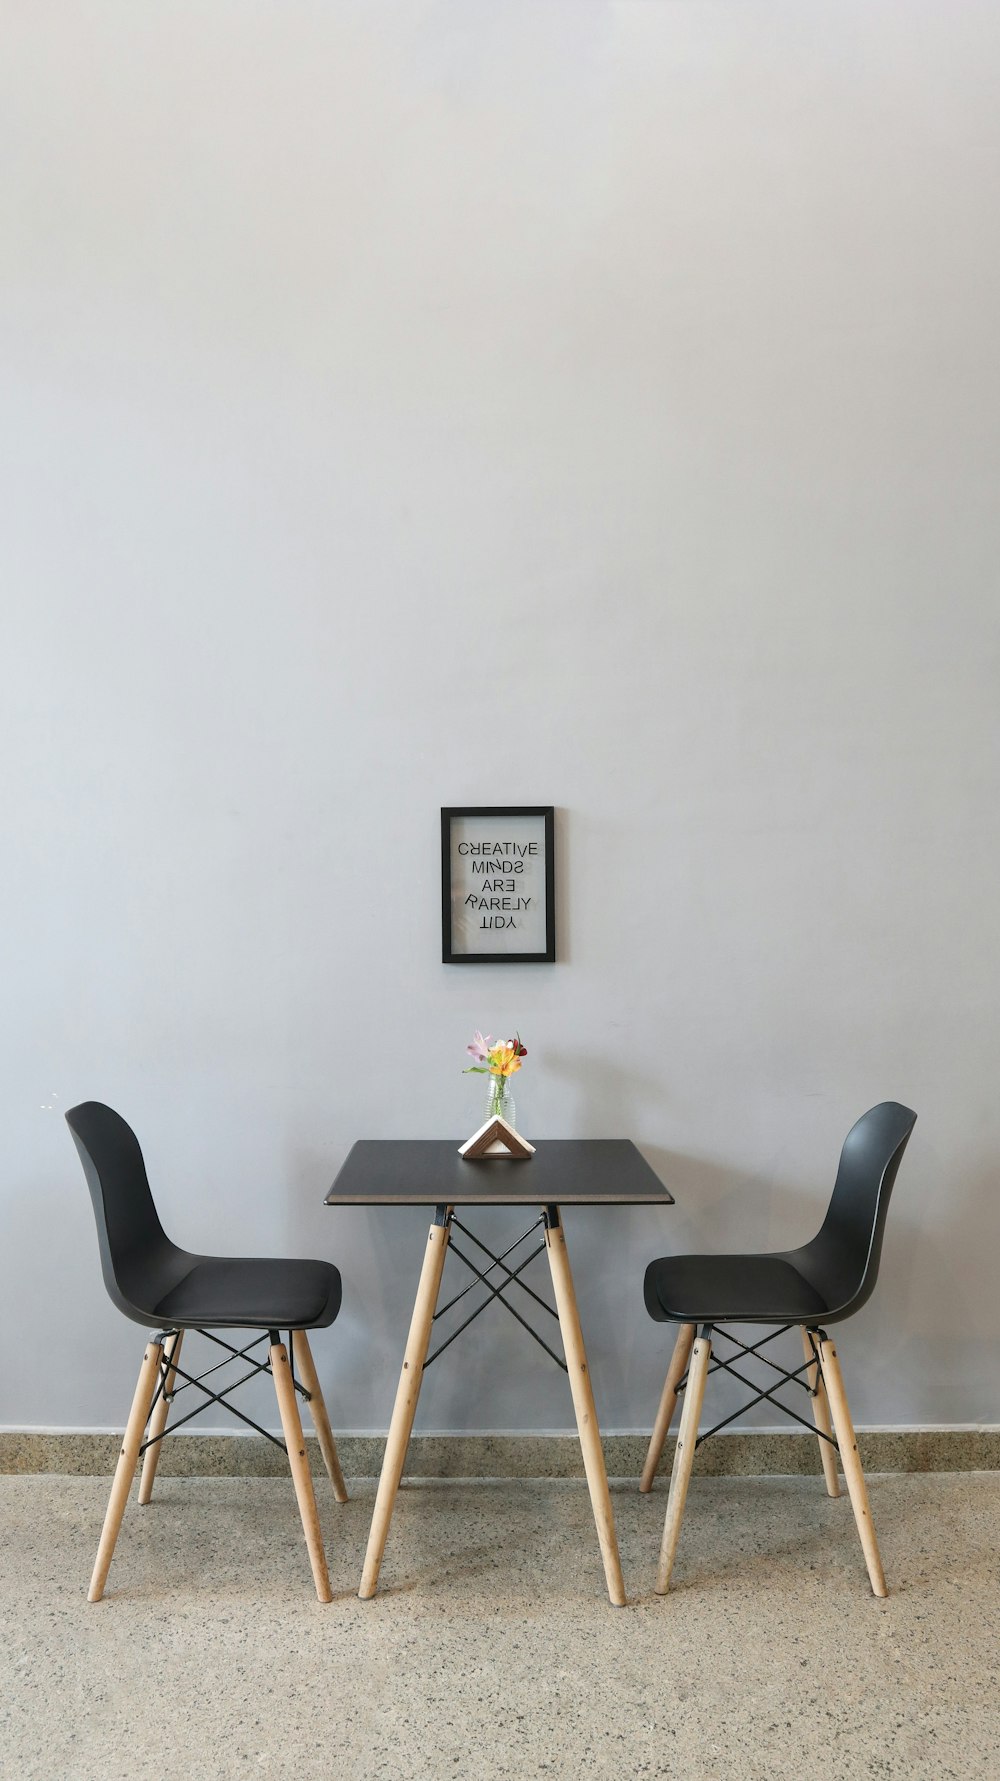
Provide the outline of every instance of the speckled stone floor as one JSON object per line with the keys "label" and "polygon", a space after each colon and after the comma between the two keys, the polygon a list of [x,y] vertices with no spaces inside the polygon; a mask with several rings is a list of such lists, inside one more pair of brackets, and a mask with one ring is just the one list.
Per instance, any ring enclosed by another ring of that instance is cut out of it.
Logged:
{"label": "speckled stone floor", "polygon": [[847,1499],[829,1501],[816,1478],[694,1478],[670,1596],[651,1593],[666,1487],[643,1499],[627,1484],[613,1491],[630,1606],[616,1611],[607,1604],[586,1488],[577,1482],[500,1481],[406,1486],[397,1505],[378,1598],[363,1604],[355,1595],[375,1486],[362,1481],[342,1509],[320,1492],[335,1602],[324,1608],[314,1598],[290,1484],[281,1479],[160,1478],[152,1507],[129,1506],[104,1603],[90,1607],[84,1597],[106,1497],[107,1480],[45,1476],[0,1478],[0,1774],[23,1781],[223,1781],[250,1776],[313,1778],[676,1777],[691,1781],[1000,1779],[1000,1474],[873,1476],[871,1500],[892,1594],[884,1603],[871,1597]]}

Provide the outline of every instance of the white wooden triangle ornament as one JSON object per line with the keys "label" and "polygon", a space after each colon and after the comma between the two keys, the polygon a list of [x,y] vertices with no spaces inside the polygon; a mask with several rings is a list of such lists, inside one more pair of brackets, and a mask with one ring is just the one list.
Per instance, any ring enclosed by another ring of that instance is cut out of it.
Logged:
{"label": "white wooden triangle ornament", "polygon": [[460,1147],[459,1154],[471,1160],[476,1160],[488,1157],[504,1157],[514,1160],[526,1160],[535,1153],[535,1147],[517,1133],[513,1127],[500,1116],[492,1116]]}

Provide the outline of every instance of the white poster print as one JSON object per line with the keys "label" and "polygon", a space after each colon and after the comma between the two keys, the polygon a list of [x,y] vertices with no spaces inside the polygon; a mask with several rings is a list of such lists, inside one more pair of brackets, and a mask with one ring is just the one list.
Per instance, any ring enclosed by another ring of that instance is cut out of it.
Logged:
{"label": "white poster print", "polygon": [[454,953],[494,953],[543,952],[546,945],[545,893],[545,827],[544,816],[455,816],[451,822],[451,910],[452,944]]}

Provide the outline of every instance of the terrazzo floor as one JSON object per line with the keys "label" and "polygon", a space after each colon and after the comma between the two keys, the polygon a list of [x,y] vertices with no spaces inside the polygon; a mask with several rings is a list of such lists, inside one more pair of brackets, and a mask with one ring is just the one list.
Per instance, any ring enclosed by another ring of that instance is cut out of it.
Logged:
{"label": "terrazzo floor", "polygon": [[684,1777],[686,1781],[853,1781],[857,1778],[1000,1781],[1000,1474],[876,1475],[869,1485],[892,1595],[882,1603],[871,1597],[847,1499],[828,1500],[817,1478],[694,1478],[672,1588],[662,1600],[651,1592],[666,1486],[641,1499],[633,1484],[613,1488],[629,1607],[608,1606],[585,1485],[574,1482],[504,1481],[407,1485],[399,1497],[377,1599],[362,1604],[355,1593],[375,1488],[358,1482],[343,1508],[319,1491],[335,1603],[315,1602],[290,1483],[281,1479],[160,1478],[152,1507],[129,1506],[103,1604],[84,1600],[108,1487],[102,1478],[35,1476],[0,1477],[0,1774],[23,1781],[229,1781],[230,1777],[360,1778]]}

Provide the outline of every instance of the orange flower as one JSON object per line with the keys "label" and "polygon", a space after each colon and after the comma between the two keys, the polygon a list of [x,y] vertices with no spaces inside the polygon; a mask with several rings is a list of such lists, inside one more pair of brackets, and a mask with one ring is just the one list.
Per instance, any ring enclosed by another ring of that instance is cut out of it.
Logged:
{"label": "orange flower", "polygon": [[488,1054],[490,1073],[496,1076],[509,1077],[521,1069],[521,1062],[518,1045],[513,1040],[493,1047]]}

